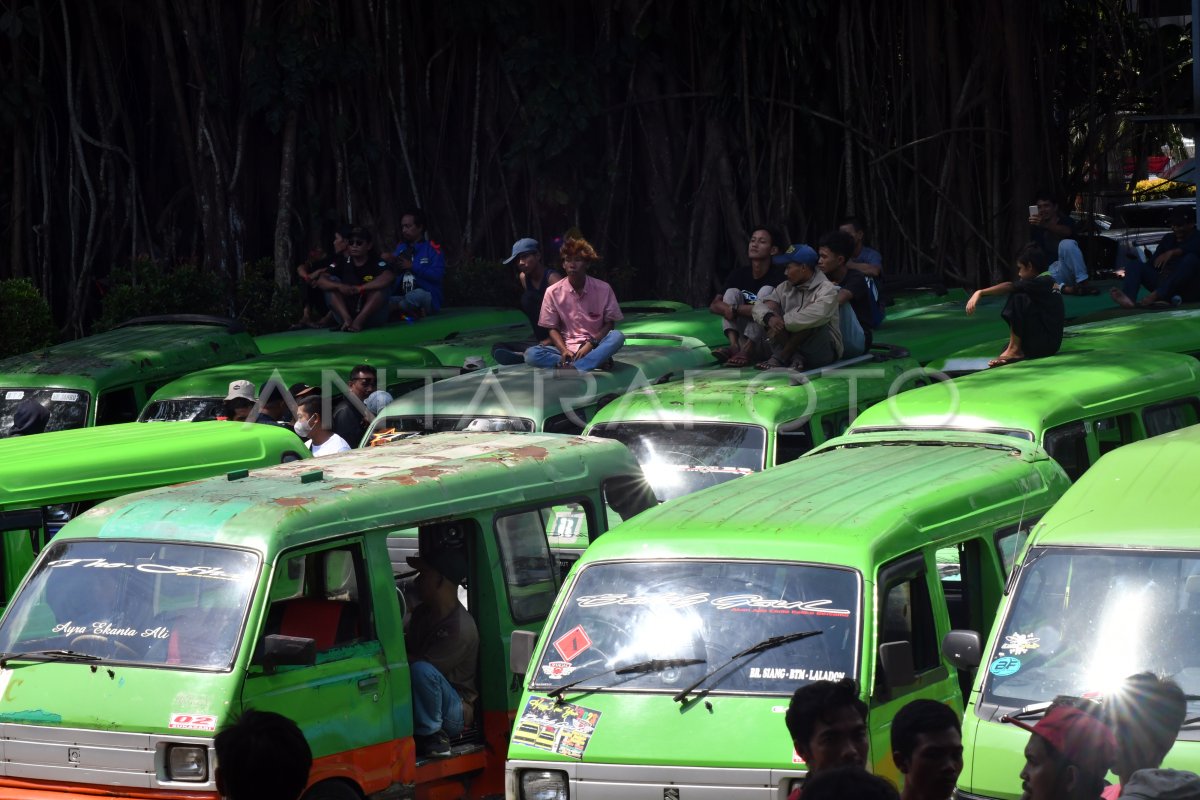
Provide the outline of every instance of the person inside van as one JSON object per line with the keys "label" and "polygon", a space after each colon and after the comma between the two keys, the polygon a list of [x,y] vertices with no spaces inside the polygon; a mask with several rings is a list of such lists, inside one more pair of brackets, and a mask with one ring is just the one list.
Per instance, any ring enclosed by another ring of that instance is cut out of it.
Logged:
{"label": "person inside van", "polygon": [[1033,726],[1005,714],[1000,720],[1018,726],[1031,734],[1024,750],[1025,764],[1020,774],[1022,790],[1021,800],[1098,800],[1105,786],[1105,775],[1113,763],[1116,744],[1111,729],[1096,716],[1057,698],[1041,719]]}
{"label": "person inside van", "polygon": [[451,754],[449,738],[472,726],[474,719],[474,704],[478,696],[476,674],[479,640],[476,623],[458,599],[458,590],[468,574],[465,554],[461,548],[443,546],[419,556],[407,557],[408,564],[418,571],[416,588],[420,603],[412,613],[405,635],[412,679],[414,728],[418,757],[445,757]]}
{"label": "person inside van", "polygon": [[290,719],[275,712],[246,709],[240,716],[216,734],[213,742],[218,764],[214,773],[218,793],[223,800],[297,800],[307,785],[312,762],[311,749],[299,727]]}
{"label": "person inside van", "polygon": [[843,348],[839,323],[838,290],[817,267],[818,253],[807,245],[792,245],[783,253],[773,259],[774,263],[784,265],[785,280],[772,291],[761,295],[753,310],[754,319],[764,328],[771,355],[757,365],[758,369],[788,368],[802,370],[823,367],[841,358]]}
{"label": "person inside van", "polygon": [[1105,700],[1105,708],[1109,715],[1110,724],[1116,735],[1117,745],[1113,770],[1120,782],[1106,788],[1102,796],[1107,800],[1113,800],[1122,794],[1122,785],[1129,783],[1133,773],[1139,770],[1157,770],[1174,744],[1187,713],[1187,700],[1183,691],[1176,682],[1168,678],[1161,678],[1149,671],[1129,676],[1116,691]]}
{"label": "person inside van", "polygon": [[34,399],[27,397],[16,406],[13,417],[13,423],[9,433],[10,437],[34,435],[45,432],[50,419],[50,412],[46,407]]}
{"label": "person inside van", "polygon": [[894,719],[891,732],[892,759],[904,777],[902,800],[944,800],[952,796],[959,775],[963,767],[963,751],[960,719],[952,708],[943,703],[928,699],[918,699],[907,704],[899,710]]}
{"label": "person inside van", "polygon": [[[808,777],[830,768],[849,765],[866,768],[868,754],[867,706],[859,697],[858,682],[848,677],[837,681],[822,680],[812,682],[794,691],[785,716],[785,721],[796,752],[805,761]],[[797,788],[787,800],[798,800],[801,792]]]}
{"label": "person inside van", "polygon": [[315,457],[344,452],[351,449],[349,444],[326,424],[322,408],[323,401],[321,395],[314,395],[301,400],[297,407],[294,430]]}
{"label": "person inside van", "polygon": [[975,291],[966,303],[966,314],[973,314],[981,297],[1004,295],[1010,296],[1001,314],[1010,329],[1009,343],[998,357],[987,362],[990,368],[1029,359],[1045,357],[1057,353],[1062,343],[1065,312],[1062,298],[1057,290],[1055,280],[1046,269],[1046,256],[1036,247],[1028,245],[1018,255],[1016,261],[1018,281],[1008,281]]}

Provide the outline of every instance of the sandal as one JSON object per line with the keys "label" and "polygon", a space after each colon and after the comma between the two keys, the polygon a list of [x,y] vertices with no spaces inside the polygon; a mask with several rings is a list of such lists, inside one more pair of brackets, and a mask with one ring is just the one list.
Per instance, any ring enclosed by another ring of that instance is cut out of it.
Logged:
{"label": "sandal", "polygon": [[772,356],[767,359],[755,365],[756,369],[760,370],[785,369],[790,367],[787,365],[774,356]]}
{"label": "sandal", "polygon": [[734,354],[734,349],[730,346],[713,348],[712,354],[719,363],[726,363]]}

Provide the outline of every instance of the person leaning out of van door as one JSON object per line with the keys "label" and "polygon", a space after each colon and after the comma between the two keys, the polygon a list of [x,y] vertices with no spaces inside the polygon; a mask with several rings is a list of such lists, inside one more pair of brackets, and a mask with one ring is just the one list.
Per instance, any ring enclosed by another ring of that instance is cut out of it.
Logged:
{"label": "person leaning out of van door", "polygon": [[525,362],[531,366],[571,368],[582,371],[611,367],[612,358],[624,343],[624,335],[615,329],[615,323],[624,318],[610,284],[588,275],[590,264],[599,260],[598,254],[586,239],[567,237],[559,251],[567,278],[546,289],[537,325],[547,329],[551,343],[534,345],[525,351]]}
{"label": "person leaning out of van door", "polygon": [[468,574],[465,554],[461,548],[441,547],[406,560],[417,571],[416,588],[420,603],[412,613],[405,635],[411,674],[415,738],[418,758],[445,757],[451,754],[449,738],[472,726],[474,721],[474,704],[478,696],[476,671],[479,638],[474,619],[458,600],[458,590]]}
{"label": "person leaning out of van door", "polygon": [[1038,248],[1030,243],[1017,255],[1016,263],[1018,280],[1005,282],[974,292],[966,305],[966,314],[973,314],[980,299],[987,296],[1006,295],[1010,296],[1001,314],[1010,329],[1009,344],[998,357],[988,362],[989,367],[1001,366],[1030,358],[1040,358],[1056,354],[1061,346],[1065,314],[1063,300],[1056,287],[1056,280],[1047,270],[1047,256]]}

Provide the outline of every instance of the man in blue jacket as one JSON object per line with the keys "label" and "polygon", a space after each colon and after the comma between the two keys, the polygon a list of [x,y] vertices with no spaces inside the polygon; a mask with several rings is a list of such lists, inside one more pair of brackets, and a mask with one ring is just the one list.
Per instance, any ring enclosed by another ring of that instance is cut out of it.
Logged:
{"label": "man in blue jacket", "polygon": [[414,208],[404,212],[401,218],[401,242],[397,245],[394,254],[398,262],[395,268],[397,275],[390,304],[404,313],[422,316],[437,312],[442,304],[442,284],[445,271],[445,260],[440,246],[428,238],[426,220],[423,210]]}

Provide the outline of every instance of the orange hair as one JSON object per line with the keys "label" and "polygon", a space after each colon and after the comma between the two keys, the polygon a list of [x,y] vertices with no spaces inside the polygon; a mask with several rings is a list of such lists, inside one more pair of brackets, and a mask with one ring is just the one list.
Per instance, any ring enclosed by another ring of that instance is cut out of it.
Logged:
{"label": "orange hair", "polygon": [[600,260],[600,257],[592,245],[584,238],[575,238],[567,237],[560,249],[560,255],[563,260],[580,259],[593,262]]}

